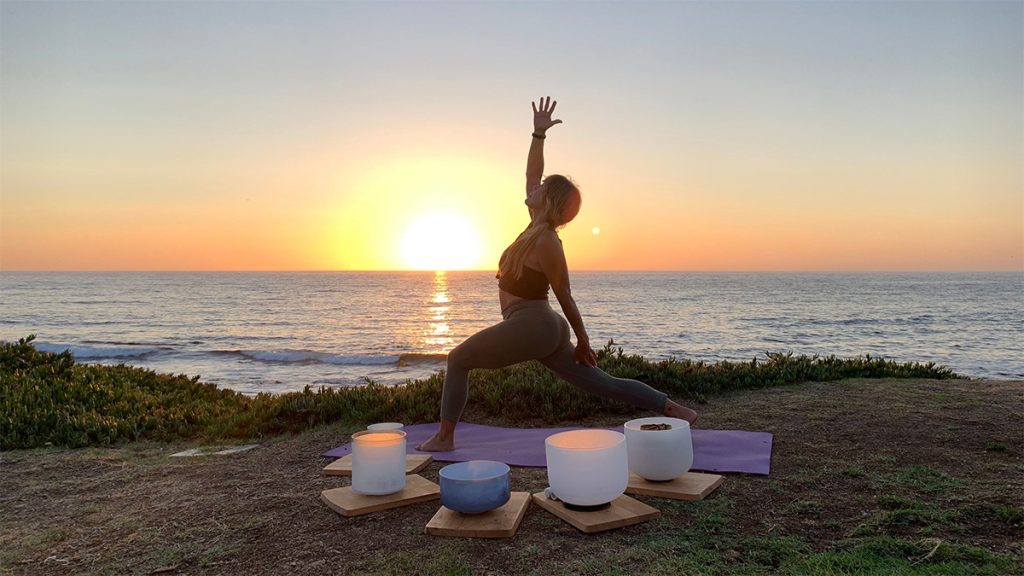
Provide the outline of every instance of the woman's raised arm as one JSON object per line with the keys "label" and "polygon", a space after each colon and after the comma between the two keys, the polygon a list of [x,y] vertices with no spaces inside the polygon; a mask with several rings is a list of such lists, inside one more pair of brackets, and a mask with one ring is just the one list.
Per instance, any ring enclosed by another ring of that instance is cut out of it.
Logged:
{"label": "woman's raised arm", "polygon": [[531,103],[534,113],[534,130],[528,155],[526,174],[526,195],[528,196],[533,188],[541,182],[544,166],[543,149],[544,137],[548,128],[563,122],[559,120],[552,120],[551,116],[558,101],[551,102],[550,96],[539,100],[540,109],[535,101]]}

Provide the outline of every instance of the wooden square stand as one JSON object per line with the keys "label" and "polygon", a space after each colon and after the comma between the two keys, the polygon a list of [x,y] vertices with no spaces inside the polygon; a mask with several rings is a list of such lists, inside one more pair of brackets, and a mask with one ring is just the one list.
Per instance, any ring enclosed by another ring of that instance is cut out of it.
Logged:
{"label": "wooden square stand", "polygon": [[532,495],[533,501],[541,507],[569,523],[584,533],[594,533],[636,524],[658,517],[661,513],[656,509],[626,495],[622,495],[611,502],[609,507],[602,510],[592,511],[578,511],[567,508],[563,502],[550,500],[541,492]]}
{"label": "wooden square stand", "polygon": [[[323,474],[330,476],[352,476],[352,454],[340,458],[323,468]],[[431,455],[427,454],[407,454],[405,463],[406,469],[406,474],[414,474],[419,472],[425,468],[433,459]]]}
{"label": "wooden square stand", "polygon": [[442,506],[425,527],[425,532],[432,535],[445,536],[488,538],[509,538],[514,536],[530,503],[530,494],[526,492],[512,492],[509,501],[499,508],[478,514],[462,514]]}
{"label": "wooden square stand", "polygon": [[376,496],[359,494],[353,491],[351,486],[326,490],[321,492],[321,499],[329,508],[346,517],[356,516],[440,498],[440,486],[418,475],[414,474],[406,477],[406,485],[404,489],[394,494]]}
{"label": "wooden square stand", "polygon": [[630,473],[629,482],[625,492],[629,494],[637,494],[678,500],[695,501],[701,500],[717,488],[724,480],[723,476],[714,474],[694,473],[687,472],[678,478],[664,482],[653,482],[644,479],[634,473]]}

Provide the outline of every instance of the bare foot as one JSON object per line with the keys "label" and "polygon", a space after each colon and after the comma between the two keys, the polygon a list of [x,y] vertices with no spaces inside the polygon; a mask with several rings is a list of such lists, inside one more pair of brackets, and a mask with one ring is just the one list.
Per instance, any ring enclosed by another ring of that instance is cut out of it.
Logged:
{"label": "bare foot", "polygon": [[684,406],[678,404],[670,400],[665,405],[664,415],[671,417],[679,418],[688,421],[691,426],[700,418],[697,412]]}
{"label": "bare foot", "polygon": [[454,450],[454,438],[442,438],[439,433],[435,435],[423,443],[417,446],[416,449],[420,451],[441,452],[445,452]]}

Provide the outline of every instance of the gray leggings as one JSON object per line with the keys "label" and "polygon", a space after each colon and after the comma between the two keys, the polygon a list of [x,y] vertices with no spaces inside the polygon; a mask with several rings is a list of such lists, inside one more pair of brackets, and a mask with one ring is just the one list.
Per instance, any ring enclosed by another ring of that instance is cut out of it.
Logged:
{"label": "gray leggings", "polygon": [[568,322],[552,309],[547,300],[525,300],[512,305],[503,311],[504,320],[471,336],[449,353],[442,396],[441,419],[457,422],[465,407],[468,395],[468,378],[470,368],[497,369],[528,360],[538,360],[561,378],[588,392],[662,413],[668,395],[638,381],[613,377],[598,368],[576,363]]}

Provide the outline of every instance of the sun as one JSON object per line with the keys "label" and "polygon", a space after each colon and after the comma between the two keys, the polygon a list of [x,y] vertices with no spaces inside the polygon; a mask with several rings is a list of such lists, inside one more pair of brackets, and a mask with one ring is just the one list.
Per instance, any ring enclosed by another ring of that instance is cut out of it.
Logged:
{"label": "sun", "polygon": [[480,244],[478,236],[467,218],[457,214],[445,212],[431,212],[415,217],[405,232],[401,245],[401,258],[409,268],[419,270],[459,270],[467,268],[476,262],[480,254]]}

